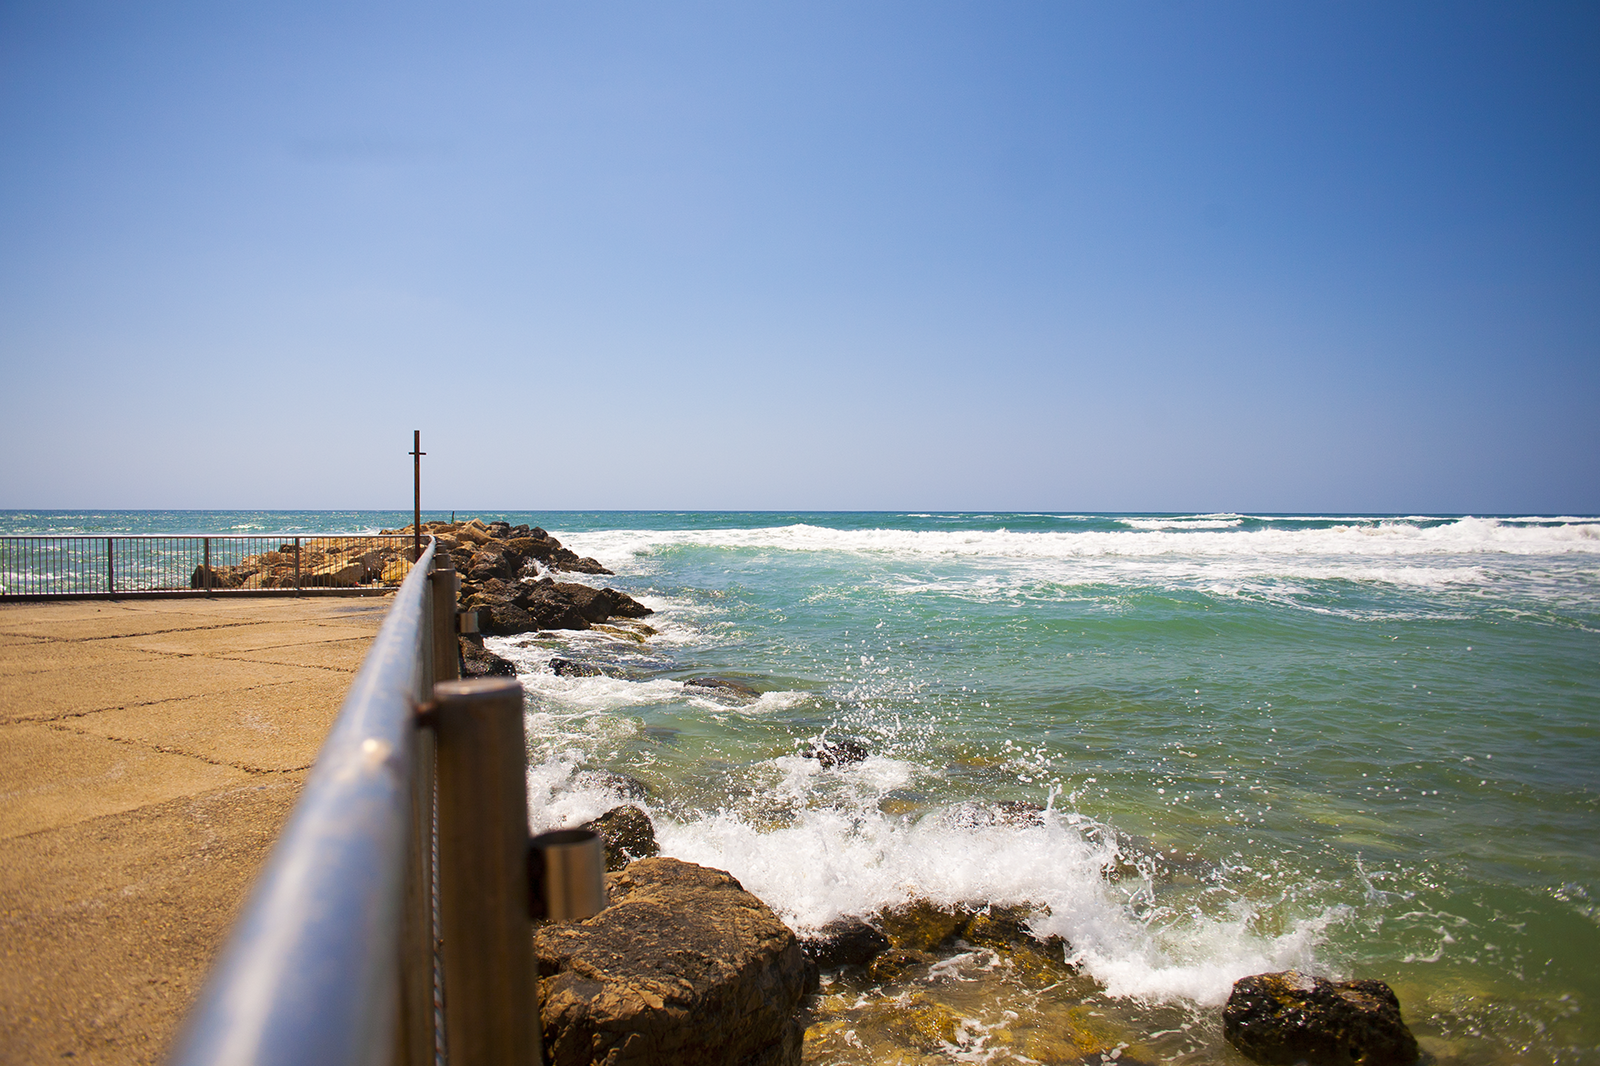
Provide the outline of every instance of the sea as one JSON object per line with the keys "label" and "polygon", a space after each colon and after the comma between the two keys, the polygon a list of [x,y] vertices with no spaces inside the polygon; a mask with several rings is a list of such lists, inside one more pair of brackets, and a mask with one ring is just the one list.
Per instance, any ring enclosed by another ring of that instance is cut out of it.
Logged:
{"label": "sea", "polygon": [[[1021,907],[1061,965],[1043,970],[965,941],[883,985],[846,973],[824,975],[806,1047],[807,1062],[1245,1062],[1222,1038],[1221,1010],[1236,979],[1276,969],[1389,982],[1429,1063],[1600,1063],[1600,518],[1585,516],[944,513],[528,512],[457,514],[539,525],[616,575],[561,577],[621,588],[655,610],[645,624],[489,639],[514,664],[528,693],[530,808],[535,829],[575,824],[629,801],[650,812],[664,854],[730,871],[802,935],[842,916],[866,917],[922,899],[946,908]],[[365,532],[410,522],[402,512],[1,512],[0,532]],[[866,758],[824,766],[807,748],[856,744]],[[705,676],[742,682],[758,695],[683,684]],[[600,668],[596,676],[557,676],[557,657]]]}

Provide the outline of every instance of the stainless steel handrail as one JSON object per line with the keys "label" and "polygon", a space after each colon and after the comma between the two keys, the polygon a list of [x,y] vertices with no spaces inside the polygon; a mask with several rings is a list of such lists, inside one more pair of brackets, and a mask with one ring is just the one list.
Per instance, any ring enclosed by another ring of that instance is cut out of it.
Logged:
{"label": "stainless steel handrail", "polygon": [[178,1066],[298,1066],[391,1063],[399,1049],[405,907],[415,870],[414,792],[418,745],[415,708],[433,684],[434,620],[429,574],[437,545],[431,540],[400,589],[308,777],[301,798],[201,994],[170,1061]]}

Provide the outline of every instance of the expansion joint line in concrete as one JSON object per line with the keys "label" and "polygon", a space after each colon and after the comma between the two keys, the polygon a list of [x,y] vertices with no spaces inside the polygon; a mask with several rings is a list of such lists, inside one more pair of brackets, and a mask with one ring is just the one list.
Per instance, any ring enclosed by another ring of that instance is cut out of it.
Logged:
{"label": "expansion joint line in concrete", "polygon": [[267,768],[230,760],[220,759],[170,745],[150,744],[131,738],[72,727],[60,721],[37,722],[33,724],[41,724],[56,731],[104,740],[144,751],[180,756],[211,765],[236,769],[256,776],[297,773],[308,769],[314,764],[308,763],[291,767]]}
{"label": "expansion joint line in concrete", "polygon": [[[255,692],[294,684],[295,680],[285,681],[275,681],[228,690],[224,692],[193,694],[181,694],[148,701],[114,704],[82,710],[65,711],[57,714],[21,717],[13,716],[0,717],[0,727],[12,725],[29,724],[45,725],[112,711],[154,706],[197,698],[214,697],[249,692]],[[353,673],[333,668],[320,668],[336,673]]]}

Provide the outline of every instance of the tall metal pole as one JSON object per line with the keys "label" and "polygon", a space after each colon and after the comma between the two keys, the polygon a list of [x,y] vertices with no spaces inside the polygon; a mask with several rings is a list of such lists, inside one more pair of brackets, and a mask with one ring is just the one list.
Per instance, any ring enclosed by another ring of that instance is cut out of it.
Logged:
{"label": "tall metal pole", "polygon": [[414,548],[413,561],[421,557],[420,504],[420,459],[424,454],[420,448],[420,430],[414,430],[414,448],[412,454],[414,458],[414,520],[413,524],[414,538]]}

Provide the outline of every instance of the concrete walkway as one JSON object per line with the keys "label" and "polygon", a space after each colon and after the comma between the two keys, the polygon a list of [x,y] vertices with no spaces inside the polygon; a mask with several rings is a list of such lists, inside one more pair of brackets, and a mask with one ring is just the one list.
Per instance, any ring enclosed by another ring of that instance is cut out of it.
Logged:
{"label": "concrete walkway", "polygon": [[0,1059],[0,1063],[159,1063],[286,816],[392,597],[389,598],[203,599],[99,601],[0,606]]}

